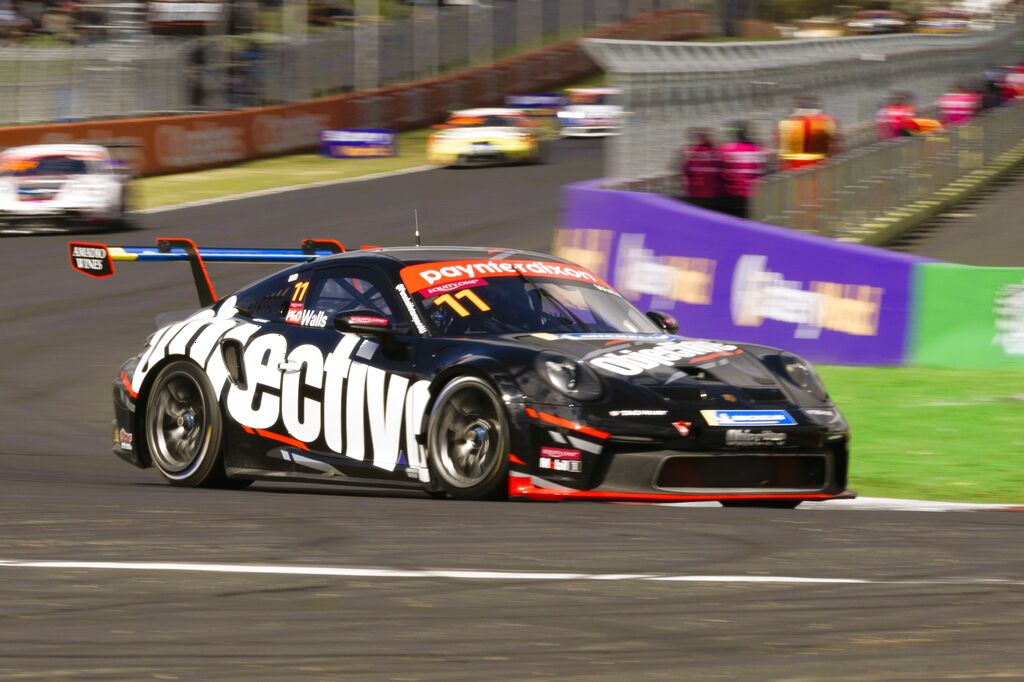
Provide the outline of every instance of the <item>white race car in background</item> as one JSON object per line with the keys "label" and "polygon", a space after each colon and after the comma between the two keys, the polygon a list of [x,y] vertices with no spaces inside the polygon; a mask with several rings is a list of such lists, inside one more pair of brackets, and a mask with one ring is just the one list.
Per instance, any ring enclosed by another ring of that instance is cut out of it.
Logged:
{"label": "white race car in background", "polygon": [[611,88],[577,88],[567,90],[568,104],[557,114],[563,137],[590,137],[615,135],[620,133],[623,123],[624,113],[621,90]]}
{"label": "white race car in background", "polygon": [[53,144],[11,148],[0,153],[0,230],[6,233],[108,229],[125,227],[128,195],[127,188],[130,174],[127,167],[112,159],[108,149],[98,145],[76,144]]}

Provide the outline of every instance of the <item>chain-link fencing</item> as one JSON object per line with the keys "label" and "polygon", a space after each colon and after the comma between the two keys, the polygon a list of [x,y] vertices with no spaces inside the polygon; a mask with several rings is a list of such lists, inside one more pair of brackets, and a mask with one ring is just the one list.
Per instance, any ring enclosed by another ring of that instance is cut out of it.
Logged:
{"label": "chain-link fencing", "polygon": [[105,116],[130,116],[144,113],[181,111],[187,108],[189,82],[200,77],[197,65],[189,65],[187,45],[159,43],[146,46],[142,51],[137,44],[112,44],[56,48],[0,48],[0,123],[23,123],[82,119]]}
{"label": "chain-link fencing", "polygon": [[1012,103],[975,118],[965,125],[955,126],[931,134],[876,143],[813,167],[768,177],[762,180],[752,206],[751,218],[759,221],[852,241],[881,241],[902,219],[941,205],[945,199],[959,196],[962,191],[987,180],[1024,156],[1024,104]]}
{"label": "chain-link fencing", "polygon": [[98,44],[58,48],[0,47],[0,124],[12,124],[217,110],[303,101],[321,96],[435,77],[458,69],[482,65],[519,53],[561,41],[656,9],[689,8],[706,0],[528,0],[459,6],[414,5],[406,17],[382,20],[379,0],[357,0],[353,20],[330,30],[274,40],[217,36],[183,39],[159,38],[134,32],[128,37]]}
{"label": "chain-link fencing", "polygon": [[836,118],[846,138],[847,150],[875,140],[873,119],[888,92],[901,89],[915,93],[918,104],[928,106],[959,78],[979,75],[989,66],[1016,58],[1016,42],[1021,33],[1019,24],[1009,19],[990,30],[954,35],[901,34],[820,40],[706,43],[651,42],[585,39],[584,48],[609,74],[610,84],[623,89],[627,115],[623,134],[608,143],[605,176],[619,181],[649,178],[673,172],[688,128],[696,126],[720,128],[737,119],[747,120],[761,144],[772,145],[776,123],[791,112],[795,96],[816,95],[825,111]]}

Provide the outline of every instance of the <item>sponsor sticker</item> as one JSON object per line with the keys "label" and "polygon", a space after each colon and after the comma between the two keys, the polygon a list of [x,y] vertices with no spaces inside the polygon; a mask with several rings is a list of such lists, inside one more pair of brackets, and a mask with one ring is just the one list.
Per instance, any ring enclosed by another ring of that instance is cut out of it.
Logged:
{"label": "sponsor sticker", "polygon": [[637,409],[635,410],[613,410],[609,411],[609,416],[616,417],[629,417],[652,416],[663,416],[667,414],[667,410],[651,410]]}
{"label": "sponsor sticker", "polygon": [[126,431],[126,430],[122,428],[118,430],[118,444],[121,450],[128,451],[133,451],[133,434]]}
{"label": "sponsor sticker", "polygon": [[113,265],[106,246],[102,244],[98,244],[82,242],[69,242],[69,255],[72,268],[77,271],[92,277],[100,278],[114,275]]}
{"label": "sponsor sticker", "polygon": [[684,438],[689,436],[691,432],[692,422],[684,421],[680,421],[674,422],[672,424],[676,429],[680,436]]}
{"label": "sponsor sticker", "polygon": [[782,426],[795,425],[796,421],[786,410],[702,410],[701,415],[710,426],[737,426],[741,427],[774,426]]}
{"label": "sponsor sticker", "polygon": [[785,445],[787,438],[787,434],[782,432],[768,431],[753,431],[746,429],[729,429],[725,435],[725,445],[730,446],[746,447],[753,446],[772,446]]}
{"label": "sponsor sticker", "polygon": [[486,281],[482,279],[477,278],[468,280],[452,282],[445,284],[426,288],[421,292],[424,297],[431,297],[456,291],[462,289],[488,285]]}
{"label": "sponsor sticker", "polygon": [[608,286],[595,275],[581,267],[564,263],[533,260],[477,260],[430,262],[404,267],[400,277],[410,293],[416,293],[428,288],[476,279],[519,275],[563,279]]}
{"label": "sponsor sticker", "polygon": [[582,454],[580,450],[543,446],[540,451],[539,468],[548,470],[572,473],[582,473]]}

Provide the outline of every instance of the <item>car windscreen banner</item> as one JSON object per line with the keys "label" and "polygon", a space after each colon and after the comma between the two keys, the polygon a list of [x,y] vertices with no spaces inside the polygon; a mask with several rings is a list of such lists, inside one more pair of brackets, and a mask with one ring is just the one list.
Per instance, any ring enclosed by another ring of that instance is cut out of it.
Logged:
{"label": "car windscreen banner", "polygon": [[321,156],[332,158],[381,158],[398,156],[398,138],[397,131],[389,129],[328,129],[322,131],[320,137]]}
{"label": "car windscreen banner", "polygon": [[69,242],[69,255],[71,266],[74,270],[89,276],[97,278],[107,277],[114,274],[113,264],[107,247],[102,244],[83,242]]}
{"label": "car windscreen banner", "polygon": [[409,293],[416,293],[424,290],[439,291],[445,287],[456,287],[461,283],[500,277],[519,276],[568,280],[602,286],[608,286],[600,278],[583,268],[571,264],[534,260],[513,260],[469,260],[432,262],[409,266],[402,269],[401,277]]}

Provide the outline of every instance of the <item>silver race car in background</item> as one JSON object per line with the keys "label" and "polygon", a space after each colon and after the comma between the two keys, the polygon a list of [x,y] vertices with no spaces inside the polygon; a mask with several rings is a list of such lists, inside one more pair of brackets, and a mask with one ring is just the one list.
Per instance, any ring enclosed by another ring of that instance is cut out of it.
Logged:
{"label": "silver race car in background", "polygon": [[125,227],[128,204],[128,184],[132,174],[128,166],[112,158],[110,151],[105,146],[86,144],[50,144],[10,148],[0,154],[0,230],[6,233],[73,231],[85,231]]}

